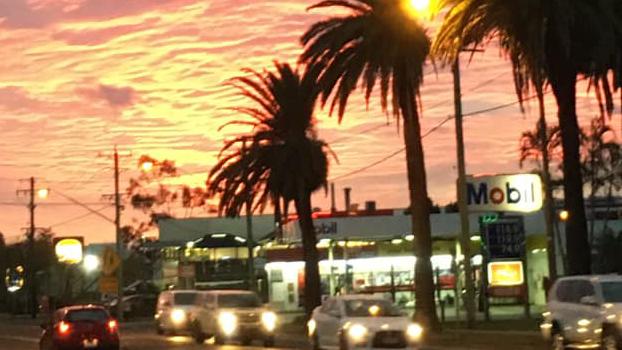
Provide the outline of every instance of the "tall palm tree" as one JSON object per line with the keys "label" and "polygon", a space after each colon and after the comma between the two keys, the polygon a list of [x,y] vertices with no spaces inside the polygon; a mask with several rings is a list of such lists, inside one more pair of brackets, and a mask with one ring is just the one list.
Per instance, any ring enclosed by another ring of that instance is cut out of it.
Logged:
{"label": "tall palm tree", "polygon": [[434,297],[434,287],[431,260],[432,246],[424,152],[421,138],[420,111],[418,100],[423,77],[423,66],[430,50],[430,41],[424,29],[405,7],[407,2],[399,0],[326,0],[313,5],[310,9],[335,8],[349,11],[347,15],[333,17],[317,22],[300,38],[305,48],[300,60],[312,65],[320,64],[325,66],[319,81],[322,91],[322,101],[324,105],[332,98],[330,109],[331,115],[336,106],[340,122],[344,115],[348,99],[360,83],[368,103],[375,87],[379,84],[381,105],[384,111],[391,110],[398,122],[403,122],[403,134],[406,151],[409,194],[412,211],[411,215],[412,229],[416,237],[415,252],[417,259],[415,270],[416,319],[432,327],[438,326]]}
{"label": "tall palm tree", "polygon": [[615,44],[620,35],[614,16],[614,2],[606,0],[528,0],[518,1],[496,0],[444,0],[449,9],[434,45],[434,51],[448,62],[453,62],[462,47],[482,44],[494,37],[499,38],[503,48],[512,55],[520,54],[526,59],[518,60],[512,59],[514,71],[529,71],[528,77],[532,78],[539,74],[545,75],[533,82],[536,88],[546,81],[550,84],[558,104],[558,118],[562,136],[565,208],[572,214],[566,224],[569,274],[584,274],[590,271],[590,254],[588,249],[587,230],[580,166],[580,132],[576,111],[576,84],[578,73],[596,78],[603,75],[604,71],[613,67],[612,60],[619,51]]}
{"label": "tall palm tree", "polygon": [[225,142],[217,163],[209,174],[208,189],[210,194],[220,196],[220,212],[230,216],[238,216],[244,206],[253,210],[263,210],[270,199],[276,204],[282,198],[286,203],[293,200],[297,213],[302,236],[305,267],[305,310],[308,314],[321,303],[321,290],[316,243],[316,234],[312,219],[311,194],[327,184],[329,160],[327,155],[330,151],[326,143],[316,137],[314,112],[318,95],[317,82],[319,67],[311,67],[301,73],[287,64],[275,63],[275,71],[258,72],[249,70],[250,76],[239,77],[233,80],[233,85],[237,87],[243,96],[254,103],[254,107],[239,107],[233,109],[245,116],[250,120],[237,120],[227,124],[245,125],[251,127],[250,131]]}

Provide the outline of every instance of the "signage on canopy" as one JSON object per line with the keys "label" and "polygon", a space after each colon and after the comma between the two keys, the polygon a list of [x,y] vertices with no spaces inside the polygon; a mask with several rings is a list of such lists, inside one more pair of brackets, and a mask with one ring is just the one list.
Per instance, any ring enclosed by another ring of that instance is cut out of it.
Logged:
{"label": "signage on canopy", "polygon": [[521,212],[525,213],[537,211],[542,207],[542,183],[539,175],[535,174],[515,174],[513,175],[479,176],[475,177],[471,176],[467,177],[467,201],[469,212]]}

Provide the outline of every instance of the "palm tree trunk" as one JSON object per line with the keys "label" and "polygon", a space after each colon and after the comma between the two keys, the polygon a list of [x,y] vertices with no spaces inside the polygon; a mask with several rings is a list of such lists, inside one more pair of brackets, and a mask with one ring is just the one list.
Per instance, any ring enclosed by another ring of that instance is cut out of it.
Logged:
{"label": "palm tree trunk", "polygon": [[321,287],[319,269],[319,256],[316,245],[317,243],[316,234],[312,219],[311,198],[311,194],[303,189],[298,190],[298,198],[294,199],[302,237],[303,249],[303,256],[305,264],[305,272],[304,279],[305,283],[304,290],[304,300],[305,312],[308,319],[311,315],[312,311],[321,304]]}
{"label": "palm tree trunk", "polygon": [[403,104],[402,108],[404,123],[404,139],[406,150],[409,196],[411,208],[411,223],[413,232],[415,236],[414,253],[416,257],[415,272],[415,295],[416,301],[414,318],[428,329],[437,330],[439,325],[436,309],[434,293],[435,289],[431,260],[432,250],[432,243],[427,185],[424,156],[419,119],[415,96],[410,95],[409,89],[405,89],[405,98],[401,99]]}
{"label": "palm tree trunk", "polygon": [[544,96],[542,88],[542,84],[538,84],[537,90],[540,116],[539,123],[539,131],[540,143],[542,146],[543,168],[542,172],[543,176],[545,200],[544,205],[545,222],[547,241],[547,253],[549,272],[549,282],[555,281],[557,277],[557,270],[555,241],[554,224],[554,200],[552,192],[550,170],[550,162],[548,150],[549,143],[544,100]]}
{"label": "palm tree trunk", "polygon": [[583,185],[579,150],[580,146],[580,130],[578,124],[576,110],[576,80],[577,72],[570,60],[566,56],[566,50],[560,44],[547,49],[547,57],[550,69],[550,80],[558,105],[558,116],[562,139],[563,153],[564,193],[565,209],[569,211],[569,217],[566,223],[566,240],[568,264],[568,275],[590,274],[590,250],[587,237],[587,227],[583,193]]}

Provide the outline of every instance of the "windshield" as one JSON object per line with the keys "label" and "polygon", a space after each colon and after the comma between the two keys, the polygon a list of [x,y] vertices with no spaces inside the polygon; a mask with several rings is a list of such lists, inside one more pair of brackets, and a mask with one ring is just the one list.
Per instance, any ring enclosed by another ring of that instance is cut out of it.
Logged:
{"label": "windshield", "polygon": [[175,293],[174,297],[175,305],[194,305],[196,299],[197,293],[193,293],[192,292],[188,293]]}
{"label": "windshield", "polygon": [[105,310],[97,309],[88,309],[86,310],[76,310],[68,312],[66,316],[66,321],[71,322],[103,322],[107,321],[109,317]]}
{"label": "windshield", "polygon": [[346,315],[352,317],[389,317],[402,316],[402,313],[390,301],[384,300],[361,299],[359,300],[349,300],[345,301]]}
{"label": "windshield", "polygon": [[223,294],[218,296],[218,303],[219,307],[226,308],[253,308],[261,306],[261,302],[255,294],[246,293],[244,294]]}
{"label": "windshield", "polygon": [[622,282],[602,282],[602,289],[604,301],[608,303],[622,303]]}

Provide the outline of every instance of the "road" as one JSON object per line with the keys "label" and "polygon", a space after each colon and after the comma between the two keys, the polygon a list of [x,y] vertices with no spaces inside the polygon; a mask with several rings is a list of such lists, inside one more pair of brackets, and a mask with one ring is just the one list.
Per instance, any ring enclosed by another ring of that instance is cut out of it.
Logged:
{"label": "road", "polygon": [[[508,350],[543,350],[547,348],[538,333],[514,332],[467,331],[455,332],[444,332],[441,337],[423,346],[421,350],[497,350],[501,348]],[[122,350],[162,350],[166,349],[179,350],[227,350],[264,349],[259,341],[253,346],[230,345],[217,346],[209,341],[201,345],[196,344],[192,338],[181,336],[157,336],[148,321],[141,324],[127,324],[121,326],[122,344]],[[0,321],[0,350],[37,350],[39,337],[41,329],[30,321],[4,319]],[[306,339],[300,333],[289,330],[283,330],[277,334],[275,350],[309,349]]]}
{"label": "road", "polygon": [[[262,349],[260,341],[253,346],[243,347],[239,345],[234,345],[216,346],[211,344],[211,340],[202,345],[196,344],[192,338],[181,336],[158,336],[152,329],[145,327],[133,327],[129,329],[122,329],[122,349],[127,350],[137,350],[150,349],[157,350],[164,349],[187,350],[204,350],[213,349],[228,350],[251,349]],[[40,331],[39,327],[22,324],[3,324],[0,328],[0,349],[27,350],[37,350]],[[288,339],[288,348],[301,348],[305,344]],[[278,350],[287,348],[277,348]]]}

